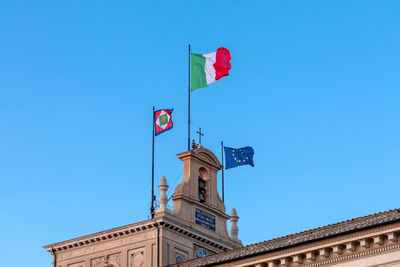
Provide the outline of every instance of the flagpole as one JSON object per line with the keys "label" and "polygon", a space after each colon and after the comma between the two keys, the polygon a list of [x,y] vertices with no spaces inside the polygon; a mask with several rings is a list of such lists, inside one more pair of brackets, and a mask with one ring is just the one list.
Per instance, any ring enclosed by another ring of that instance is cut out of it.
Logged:
{"label": "flagpole", "polygon": [[188,53],[189,51],[188,58],[188,94],[188,150],[190,150],[190,104],[191,86],[191,65],[191,46],[189,43],[188,48]]}
{"label": "flagpole", "polygon": [[224,154],[223,141],[221,141],[221,146],[222,162],[222,198],[224,204]]}
{"label": "flagpole", "polygon": [[153,113],[152,130],[152,182],[151,199],[151,206],[150,210],[151,214],[151,218],[155,217],[154,216],[154,209],[155,211],[154,204],[154,152],[155,134],[155,129],[154,125],[155,121],[155,117],[154,112],[155,112],[155,108],[153,105]]}

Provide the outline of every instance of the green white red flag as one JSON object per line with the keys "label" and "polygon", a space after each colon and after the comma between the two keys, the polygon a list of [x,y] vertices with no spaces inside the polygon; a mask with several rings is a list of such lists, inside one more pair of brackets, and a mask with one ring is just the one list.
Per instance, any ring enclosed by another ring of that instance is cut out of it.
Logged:
{"label": "green white red flag", "polygon": [[230,62],[231,58],[229,50],[223,47],[219,47],[216,51],[206,54],[199,54],[191,53],[191,91],[201,88],[206,87],[210,84],[216,81],[225,76],[229,76],[229,71],[231,68]]}
{"label": "green white red flag", "polygon": [[156,136],[169,130],[173,128],[172,115],[173,109],[162,109],[154,112],[154,120],[155,136]]}

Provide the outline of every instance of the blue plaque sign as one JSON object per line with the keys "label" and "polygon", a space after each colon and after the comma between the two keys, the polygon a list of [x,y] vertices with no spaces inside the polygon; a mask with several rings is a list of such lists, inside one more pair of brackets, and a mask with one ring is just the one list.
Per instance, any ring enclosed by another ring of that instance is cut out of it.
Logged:
{"label": "blue plaque sign", "polygon": [[206,212],[203,211],[196,208],[195,211],[195,223],[202,226],[207,228],[210,230],[215,231],[215,216]]}

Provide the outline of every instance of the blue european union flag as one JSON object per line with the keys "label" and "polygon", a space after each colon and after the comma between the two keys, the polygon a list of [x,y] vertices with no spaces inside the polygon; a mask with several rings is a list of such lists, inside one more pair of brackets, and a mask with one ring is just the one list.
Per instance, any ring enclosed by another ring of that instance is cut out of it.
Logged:
{"label": "blue european union flag", "polygon": [[225,169],[227,169],[239,166],[246,165],[250,165],[254,168],[253,158],[254,152],[253,148],[249,146],[237,149],[226,147],[224,145],[225,157]]}

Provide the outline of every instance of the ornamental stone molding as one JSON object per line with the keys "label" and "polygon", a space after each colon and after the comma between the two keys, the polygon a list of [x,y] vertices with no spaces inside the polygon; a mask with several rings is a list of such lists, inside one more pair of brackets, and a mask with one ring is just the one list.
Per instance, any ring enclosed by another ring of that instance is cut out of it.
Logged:
{"label": "ornamental stone molding", "polygon": [[103,256],[96,258],[92,259],[91,262],[91,267],[120,267],[120,253],[116,253],[111,255]]}
{"label": "ornamental stone molding", "polygon": [[400,210],[389,211],[358,218],[335,224],[326,226],[295,234],[267,241],[211,256],[202,259],[192,260],[175,266],[259,266],[271,267],[296,266],[322,266],[340,262],[377,253],[383,253],[389,251],[397,250],[400,237]]}
{"label": "ornamental stone molding", "polygon": [[130,267],[140,267],[144,266],[145,254],[145,249],[143,248],[137,248],[139,249],[130,250],[128,253],[129,260],[128,265]]}
{"label": "ornamental stone molding", "polygon": [[[381,254],[393,251],[400,251],[400,244],[399,240],[400,232],[400,225],[398,231],[388,233],[373,237],[369,237],[359,240],[351,241],[346,243],[333,245],[334,246],[319,248],[314,250],[297,252],[296,254],[280,256],[278,255],[265,255],[243,260],[237,260],[230,263],[220,264],[213,264],[209,263],[205,264],[191,262],[190,265],[176,265],[179,266],[217,266],[230,267],[234,266],[253,267],[284,267],[289,266],[293,267],[297,266],[306,267],[310,267],[327,266],[360,258],[373,256],[375,254]],[[367,244],[365,248],[361,246],[362,243]],[[395,267],[400,266],[400,263]],[[378,240],[384,240],[382,242]]]}
{"label": "ornamental stone molding", "polygon": [[52,251],[52,247],[57,252],[65,252],[79,248],[91,248],[93,245],[120,238],[129,236],[133,236],[138,233],[153,230],[158,226],[172,230],[190,238],[191,239],[197,242],[201,242],[216,248],[224,250],[230,250],[234,248],[233,246],[207,236],[202,233],[171,220],[169,220],[164,217],[164,218],[156,220],[147,221],[109,230],[86,236],[46,246],[44,248],[50,252]]}
{"label": "ornamental stone molding", "polygon": [[[296,266],[309,267],[326,266],[365,257],[369,257],[375,254],[380,254],[395,251],[400,251],[400,245],[398,237],[400,234],[400,226],[397,232],[391,232],[377,236],[348,242],[342,244],[338,244],[309,251],[304,251],[301,253],[290,255],[286,255],[283,257],[266,257],[265,255],[263,260],[261,256],[256,260],[251,258],[246,260],[226,264],[218,265],[219,266],[240,266],[255,267],[259,266],[270,267]],[[396,238],[389,240],[388,235],[396,236]],[[361,243],[368,244],[362,248]],[[381,242],[374,242],[381,239],[385,241]]]}

